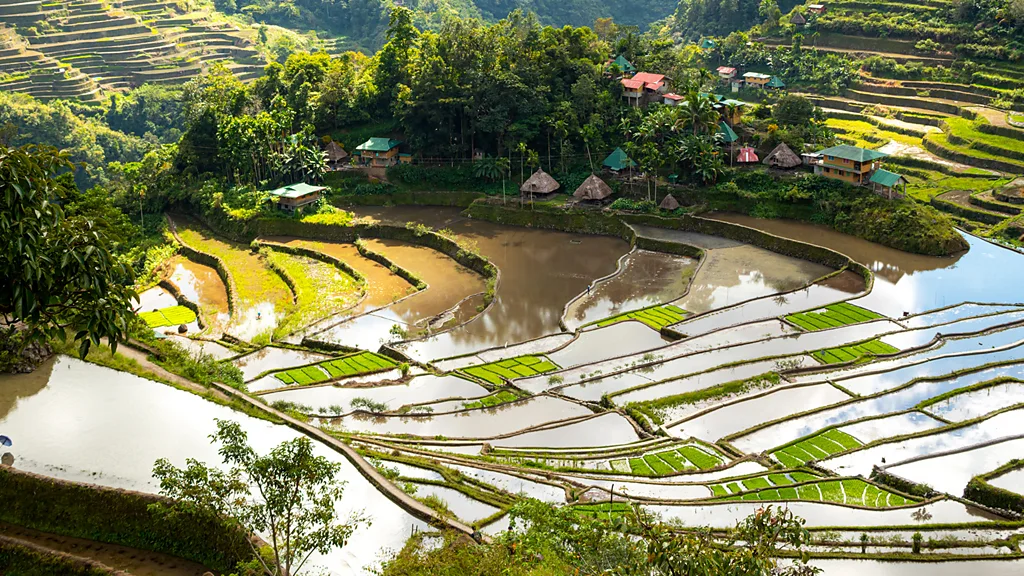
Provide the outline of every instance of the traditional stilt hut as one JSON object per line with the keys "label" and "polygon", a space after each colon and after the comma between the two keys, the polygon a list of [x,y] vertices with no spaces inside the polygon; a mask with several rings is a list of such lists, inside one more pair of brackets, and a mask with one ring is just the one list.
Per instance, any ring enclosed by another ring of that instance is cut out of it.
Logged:
{"label": "traditional stilt hut", "polygon": [[602,202],[612,195],[613,190],[601,179],[592,173],[576,190],[573,195],[577,201],[583,201]]}
{"label": "traditional stilt hut", "polygon": [[670,194],[665,196],[665,197],[659,205],[660,209],[668,211],[676,210],[680,206],[677,200]]}
{"label": "traditional stilt hut", "polygon": [[325,152],[328,165],[332,170],[337,170],[342,166],[349,155],[337,142],[331,141],[325,147]]}
{"label": "traditional stilt hut", "polygon": [[781,143],[767,155],[763,163],[771,167],[789,169],[797,167],[802,165],[802,161],[800,157],[793,152],[785,143]]}
{"label": "traditional stilt hut", "polygon": [[528,195],[532,197],[536,195],[545,195],[553,193],[559,189],[560,185],[555,179],[538,167],[536,172],[521,185],[520,190],[521,194]]}

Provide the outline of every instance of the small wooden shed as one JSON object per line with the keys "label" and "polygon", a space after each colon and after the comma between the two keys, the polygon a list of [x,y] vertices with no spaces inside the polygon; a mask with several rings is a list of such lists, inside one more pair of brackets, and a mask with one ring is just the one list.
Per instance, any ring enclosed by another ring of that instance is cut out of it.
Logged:
{"label": "small wooden shed", "polygon": [[660,209],[668,211],[676,210],[680,206],[677,200],[671,194],[667,194],[659,205]]}
{"label": "small wooden shed", "polygon": [[599,202],[603,201],[612,195],[613,191],[603,180],[594,174],[592,174],[576,190],[573,195],[576,200],[583,201],[592,201]]}
{"label": "small wooden shed", "polygon": [[771,167],[789,169],[797,167],[802,165],[802,161],[800,157],[793,152],[785,143],[781,143],[764,158],[763,163]]}
{"label": "small wooden shed", "polygon": [[520,186],[520,192],[531,196],[538,195],[545,195],[553,193],[560,188],[560,184],[551,176],[538,167],[538,170]]}

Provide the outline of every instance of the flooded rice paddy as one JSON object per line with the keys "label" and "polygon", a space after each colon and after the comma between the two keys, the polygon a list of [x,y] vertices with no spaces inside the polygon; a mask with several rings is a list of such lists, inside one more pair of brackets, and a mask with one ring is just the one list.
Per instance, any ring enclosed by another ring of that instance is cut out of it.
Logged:
{"label": "flooded rice paddy", "polygon": [[[944,549],[952,556],[1006,554],[993,542],[1009,534],[992,529],[1000,516],[956,499],[972,477],[1003,466],[1024,449],[1024,292],[1024,257],[968,235],[970,251],[947,259],[905,254],[811,225],[715,214],[719,218],[838,250],[868,267],[876,277],[870,292],[863,278],[726,239],[685,232],[636,227],[640,235],[697,246],[707,251],[703,261],[631,248],[620,239],[504,226],[467,219],[449,208],[360,208],[359,215],[393,222],[426,224],[477,250],[501,271],[495,302],[480,313],[472,296],[485,290],[483,278],[428,247],[365,238],[366,245],[426,281],[428,289],[413,294],[408,283],[346,244],[284,237],[265,239],[320,251],[346,262],[366,277],[366,297],[355,309],[319,320],[312,340],[377,352],[385,343],[404,354],[411,367],[304,386],[286,385],[267,373],[311,364],[342,352],[267,347],[229,361],[239,367],[259,400],[308,414],[310,423],[348,440],[381,467],[398,473],[396,488],[441,500],[455,517],[490,535],[508,528],[507,504],[478,501],[480,489],[513,501],[526,495],[559,505],[628,498],[685,527],[728,528],[749,515],[786,490],[752,490],[826,476],[781,503],[814,527],[843,527],[857,553],[861,531],[890,535],[872,544],[874,553],[905,549],[916,529],[939,538],[939,530],[975,534]],[[150,469],[155,458],[218,460],[207,439],[217,417],[239,420],[261,450],[299,434],[154,382],[62,357],[30,376],[0,376],[0,429],[16,440],[16,467],[69,479],[154,492]],[[364,570],[423,525],[371,486],[341,456],[318,443],[321,453],[343,462],[348,486],[342,509],[367,509],[375,519],[345,549],[320,560],[339,575]],[[233,335],[256,336],[248,312],[270,303],[266,314],[276,323],[282,309],[273,297],[252,298],[253,286],[238,286],[242,306],[228,319],[225,290],[216,273],[177,257],[168,268],[169,278]],[[875,466],[938,491],[936,501],[883,500],[884,509],[821,502],[829,476],[855,476],[896,498],[899,490],[869,480]],[[1020,565],[1018,560],[915,564],[820,559],[826,574],[958,574],[949,565],[996,576]],[[785,316],[848,300],[884,317],[811,332],[785,320]],[[602,323],[615,315],[669,302],[693,315],[660,331],[636,320]],[[245,266],[253,265],[248,249],[194,232],[189,237]],[[854,363],[824,364],[814,352],[834,348],[862,350]],[[990,481],[1009,490],[1024,491],[1024,473],[1014,469]],[[789,445],[806,445],[814,467],[778,455]],[[485,363],[504,379],[487,381],[472,374]],[[164,302],[165,294],[146,293],[144,307]],[[722,501],[723,490],[744,500]]]}

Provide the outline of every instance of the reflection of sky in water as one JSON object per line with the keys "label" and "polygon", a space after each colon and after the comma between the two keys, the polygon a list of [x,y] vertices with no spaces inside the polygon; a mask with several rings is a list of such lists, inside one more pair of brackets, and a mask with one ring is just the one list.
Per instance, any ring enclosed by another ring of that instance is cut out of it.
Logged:
{"label": "reflection of sky in water", "polygon": [[994,362],[1018,360],[1024,357],[1024,351],[1019,346],[995,352],[971,354],[940,358],[883,373],[866,375],[838,381],[839,384],[857,394],[866,395],[897,387],[916,378],[941,376],[953,372]]}
{"label": "reflection of sky in water", "polygon": [[959,305],[935,312],[927,313],[901,320],[901,323],[910,328],[917,328],[952,322],[970,317],[1009,311],[1017,307],[1009,305],[996,305],[974,304],[969,303]]}
{"label": "reflection of sky in water", "polygon": [[[959,388],[1005,376],[1024,377],[1024,363],[1009,366],[992,368],[945,380],[919,382],[899,391],[825,410],[771,426],[736,440],[734,444],[743,451],[759,451],[768,449],[809,434],[824,427],[853,421],[862,418],[911,409],[921,402]],[[927,364],[895,371],[892,381],[907,382],[922,375],[934,375],[949,373],[949,365],[936,361]],[[913,368],[918,368],[929,371],[924,373]]]}
{"label": "reflection of sky in water", "polygon": [[884,337],[882,341],[903,350],[924,345],[931,341],[938,334],[944,334],[948,335],[978,332],[1001,325],[1006,324],[1024,319],[1024,311],[1018,311],[971,319],[967,318],[943,325],[920,328]]}
{"label": "reflection of sky in water", "polygon": [[896,284],[892,284],[881,274],[876,275],[876,281],[871,294],[854,302],[872,310],[894,317],[899,317],[904,312],[916,313],[964,302],[1018,303],[1024,300],[1024,255],[995,245],[970,235],[964,234],[970,246],[970,251],[955,261],[952,265],[941,268],[908,272],[899,277]]}
{"label": "reflection of sky in water", "polygon": [[[993,386],[960,394],[928,407],[929,411],[948,420],[957,421],[969,420],[1003,408],[1024,402],[1024,384],[1017,382],[1012,382]],[[1018,378],[1024,377],[1024,369],[1018,367],[1010,376]]]}
{"label": "reflection of sky in water", "polygon": [[886,464],[891,465],[919,456],[968,447],[991,440],[1021,433],[1019,423],[1024,413],[1024,409],[1017,409],[995,415],[984,421],[957,429],[884,444],[822,461],[822,466],[841,474],[862,474],[868,477],[874,465],[881,465],[884,457]]}
{"label": "reflection of sky in water", "polygon": [[940,491],[959,495],[970,480],[976,475],[993,470],[1005,464],[1024,451],[1024,439],[1014,439],[960,453],[938,456],[891,468],[891,472],[914,482],[927,484]]}

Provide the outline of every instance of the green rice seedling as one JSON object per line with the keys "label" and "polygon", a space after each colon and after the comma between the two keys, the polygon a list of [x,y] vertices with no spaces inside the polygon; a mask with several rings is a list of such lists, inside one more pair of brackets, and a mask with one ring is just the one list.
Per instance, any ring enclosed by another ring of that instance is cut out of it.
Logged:
{"label": "green rice seedling", "polygon": [[812,481],[818,479],[818,476],[806,472],[800,471],[793,471],[790,475],[793,479],[795,483]]}
{"label": "green rice seedling", "polygon": [[793,483],[783,474],[769,474],[768,479],[772,484],[776,486],[780,486],[787,485]]}
{"label": "green rice seedling", "polygon": [[479,378],[484,381],[496,386],[500,386],[504,383],[499,376],[488,370],[478,367],[464,368],[464,372],[472,376]]}
{"label": "green rice seedling", "polygon": [[798,499],[798,492],[796,488],[789,487],[785,487],[779,489],[780,498],[784,500],[794,500]]}
{"label": "green rice seedling", "polygon": [[849,434],[838,429],[831,429],[823,433],[823,436],[841,445],[844,449],[848,450],[856,448],[862,445],[861,442]]}
{"label": "green rice seedling", "polygon": [[821,501],[822,496],[817,484],[807,484],[796,487],[799,499],[813,501]]}
{"label": "green rice seedling", "polygon": [[659,475],[664,475],[671,474],[675,470],[655,454],[643,455],[643,459],[654,472]]}
{"label": "green rice seedling", "polygon": [[646,476],[652,476],[655,474],[642,458],[630,458],[629,462],[632,474]]}
{"label": "green rice seedling", "polygon": [[787,467],[796,467],[805,463],[807,461],[796,457],[785,451],[778,451],[772,454],[773,457]]}
{"label": "green rice seedling", "polygon": [[558,369],[558,366],[549,360],[545,360],[530,367],[538,373],[544,373],[552,371]]}
{"label": "green rice seedling", "polygon": [[523,365],[518,365],[510,368],[515,373],[520,376],[527,377],[532,376],[537,374],[531,367]]}
{"label": "green rice seedling", "polygon": [[726,496],[727,492],[725,488],[721,485],[712,485],[710,487],[712,491],[713,496],[719,497]]}
{"label": "green rice seedling", "polygon": [[534,356],[525,355],[517,358],[518,362],[523,365],[528,366],[532,366],[542,362],[541,358]]}
{"label": "green rice seedling", "polygon": [[715,467],[722,464],[722,460],[718,457],[710,454],[694,446],[684,446],[678,450],[686,459],[700,469],[703,470]]}
{"label": "green rice seedling", "polygon": [[292,384],[296,381],[287,373],[279,373],[275,375],[277,379],[286,384]]}
{"label": "green rice seedling", "polygon": [[846,496],[845,502],[848,504],[859,505],[863,505],[865,494],[869,485],[867,483],[854,479],[842,480],[842,486]]}
{"label": "green rice seedling", "polygon": [[762,477],[757,477],[753,478],[750,478],[742,481],[743,486],[748,490],[757,490],[770,487],[770,484],[766,478]]}
{"label": "green rice seedling", "polygon": [[657,454],[660,458],[669,464],[675,471],[681,471],[688,468],[687,463],[681,458],[677,452],[671,451],[665,451]]}
{"label": "green rice seedling", "polygon": [[818,435],[807,440],[807,442],[830,455],[844,450],[844,447],[840,444],[822,435]]}
{"label": "green rice seedling", "polygon": [[816,460],[827,457],[830,454],[826,451],[805,440],[795,446],[802,450]]}
{"label": "green rice seedling", "polygon": [[494,363],[495,365],[504,368],[509,368],[517,365],[520,363],[515,358],[511,359],[500,361]]}
{"label": "green rice seedling", "polygon": [[838,481],[826,481],[817,483],[817,485],[821,491],[823,501],[838,503],[845,503],[845,496],[842,484]]}
{"label": "green rice seedling", "polygon": [[730,493],[735,494],[741,492],[742,488],[740,486],[738,482],[732,482],[727,485],[727,489],[728,489]]}
{"label": "green rice seedling", "polygon": [[757,492],[758,499],[765,501],[773,501],[780,500],[781,498],[778,490],[774,489],[764,490]]}

